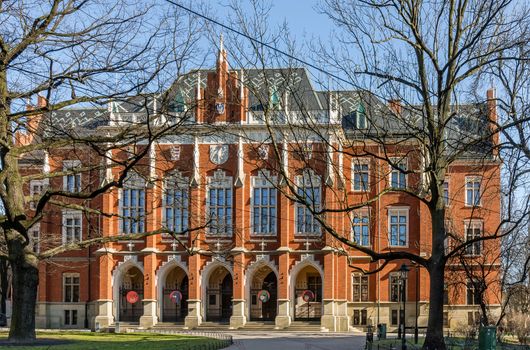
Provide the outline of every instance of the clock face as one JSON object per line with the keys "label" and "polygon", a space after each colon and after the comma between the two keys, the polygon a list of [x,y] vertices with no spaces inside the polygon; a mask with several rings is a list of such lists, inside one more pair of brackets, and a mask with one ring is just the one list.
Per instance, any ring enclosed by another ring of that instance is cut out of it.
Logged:
{"label": "clock face", "polygon": [[218,165],[222,164],[226,162],[228,158],[228,145],[211,145],[210,148],[210,158],[211,162]]}

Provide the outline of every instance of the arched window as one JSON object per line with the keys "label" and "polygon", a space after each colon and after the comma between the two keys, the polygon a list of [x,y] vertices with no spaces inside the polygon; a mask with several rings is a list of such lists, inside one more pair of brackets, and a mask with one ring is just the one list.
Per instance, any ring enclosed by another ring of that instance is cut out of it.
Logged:
{"label": "arched window", "polygon": [[145,180],[141,178],[138,174],[132,173],[125,182],[121,192],[120,204],[121,220],[120,231],[125,234],[134,233],[140,233],[145,231]]}
{"label": "arched window", "polygon": [[280,107],[280,97],[276,88],[274,87],[271,92],[270,97],[270,108],[273,110],[278,110]]}
{"label": "arched window", "polygon": [[301,235],[321,235],[321,229],[320,225],[313,215],[310,209],[314,211],[320,211],[322,199],[321,192],[321,178],[312,169],[305,169],[303,173],[296,178],[297,193],[305,203],[296,203],[296,234]]}
{"label": "arched window", "polygon": [[174,104],[173,102],[174,107],[174,111],[179,113],[187,111],[186,110],[186,106],[185,101],[183,95],[181,91],[178,91],[175,97]]}

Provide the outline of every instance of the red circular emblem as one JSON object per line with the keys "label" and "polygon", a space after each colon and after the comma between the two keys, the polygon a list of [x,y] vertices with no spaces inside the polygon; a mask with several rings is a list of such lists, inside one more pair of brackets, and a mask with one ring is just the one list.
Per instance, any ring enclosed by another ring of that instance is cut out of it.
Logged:
{"label": "red circular emblem", "polygon": [[133,304],[139,301],[139,296],[137,292],[133,291],[129,291],[126,295],[126,299],[128,303]]}
{"label": "red circular emblem", "polygon": [[175,304],[179,304],[181,302],[182,298],[182,293],[180,291],[176,290],[170,293],[169,297]]}
{"label": "red circular emblem", "polygon": [[264,303],[268,302],[270,299],[270,293],[266,290],[262,290],[258,292],[258,297],[261,302]]}
{"label": "red circular emblem", "polygon": [[315,299],[315,294],[310,290],[304,290],[302,294],[302,298],[305,302],[309,302]]}

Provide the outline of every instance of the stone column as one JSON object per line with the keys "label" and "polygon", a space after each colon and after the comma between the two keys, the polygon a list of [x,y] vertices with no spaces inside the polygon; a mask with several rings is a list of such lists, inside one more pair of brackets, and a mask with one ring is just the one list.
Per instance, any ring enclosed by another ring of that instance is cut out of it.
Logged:
{"label": "stone column", "polygon": [[99,257],[99,276],[98,280],[99,286],[99,296],[96,302],[96,310],[97,314],[94,321],[95,327],[97,329],[102,329],[107,328],[114,323],[112,281],[112,270],[114,265],[111,254],[104,254]]}
{"label": "stone column", "polygon": [[244,253],[235,251],[236,255],[234,257],[234,265],[233,270],[234,274],[233,283],[233,296],[232,315],[230,318],[230,329],[237,329],[243,327],[246,323],[246,304],[244,286],[245,288],[244,277],[244,272],[245,260]]}
{"label": "stone column", "polygon": [[[278,289],[278,306],[277,315],[275,319],[275,329],[282,329],[290,326],[292,320],[291,317],[291,309],[292,305],[290,299],[289,273],[290,259],[290,254],[287,248],[286,251],[282,251],[279,257],[279,266]],[[279,249],[281,252],[282,248]]]}
{"label": "stone column", "polygon": [[155,283],[155,274],[157,263],[156,255],[153,253],[145,255],[144,260],[144,293],[143,304],[144,312],[139,321],[141,327],[145,328],[149,328],[155,325],[158,321],[158,319],[156,311],[157,301]]}
{"label": "stone column", "polygon": [[202,323],[201,302],[201,293],[199,277],[200,278],[199,272],[200,270],[200,254],[196,254],[189,257],[188,261],[189,267],[189,273],[188,280],[189,278],[188,295],[188,313],[185,319],[185,328],[190,329],[196,328]]}
{"label": "stone column", "polygon": [[336,257],[333,251],[333,248],[327,246],[322,249],[325,253],[324,258],[324,267],[323,290],[323,314],[321,320],[321,326],[323,331],[336,331],[337,327],[336,322],[337,322],[336,318],[337,310],[336,312],[335,291],[334,289],[336,281]]}

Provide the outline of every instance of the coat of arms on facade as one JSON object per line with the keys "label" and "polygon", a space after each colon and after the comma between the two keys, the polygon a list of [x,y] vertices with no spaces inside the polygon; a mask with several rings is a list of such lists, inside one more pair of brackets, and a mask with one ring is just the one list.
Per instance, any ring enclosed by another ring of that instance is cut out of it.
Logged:
{"label": "coat of arms on facade", "polygon": [[180,160],[181,149],[180,145],[175,145],[170,148],[170,158],[173,162],[174,161]]}
{"label": "coat of arms on facade", "polygon": [[225,110],[225,104],[223,103],[216,103],[215,105],[215,109],[217,114],[223,114]]}
{"label": "coat of arms on facade", "polygon": [[269,150],[269,146],[267,145],[261,145],[258,149],[258,155],[260,159],[264,160],[268,159]]}
{"label": "coat of arms on facade", "polygon": [[219,165],[225,163],[228,159],[228,155],[229,149],[228,145],[210,145],[210,159],[212,163]]}

